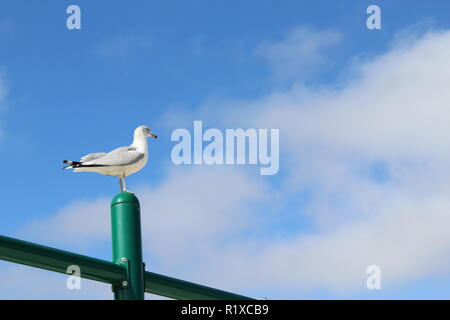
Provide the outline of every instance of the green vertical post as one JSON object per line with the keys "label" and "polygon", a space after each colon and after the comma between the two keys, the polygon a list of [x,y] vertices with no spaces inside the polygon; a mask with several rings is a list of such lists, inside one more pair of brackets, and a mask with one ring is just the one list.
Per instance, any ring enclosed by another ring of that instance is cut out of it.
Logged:
{"label": "green vertical post", "polygon": [[128,279],[113,287],[115,300],[143,300],[145,288],[144,271],[142,256],[141,225],[140,218],[140,208],[139,201],[133,193],[123,192],[118,194],[112,199],[111,208],[112,244],[113,250],[113,262],[122,266],[127,269]]}

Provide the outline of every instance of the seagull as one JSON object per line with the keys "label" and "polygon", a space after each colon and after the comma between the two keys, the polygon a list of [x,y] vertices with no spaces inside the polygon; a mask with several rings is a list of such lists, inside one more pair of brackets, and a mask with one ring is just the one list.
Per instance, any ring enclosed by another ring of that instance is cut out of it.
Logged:
{"label": "seagull", "polygon": [[134,173],[142,169],[148,161],[148,143],[147,138],[152,137],[156,139],[158,137],[146,126],[140,126],[135,129],[133,142],[130,146],[120,147],[108,153],[101,152],[99,153],[91,153],[84,156],[78,161],[65,160],[62,162],[68,165],[62,168],[65,169],[73,169],[74,172],[95,172],[106,175],[120,177],[119,181],[121,192],[134,193],[126,189],[126,176]]}

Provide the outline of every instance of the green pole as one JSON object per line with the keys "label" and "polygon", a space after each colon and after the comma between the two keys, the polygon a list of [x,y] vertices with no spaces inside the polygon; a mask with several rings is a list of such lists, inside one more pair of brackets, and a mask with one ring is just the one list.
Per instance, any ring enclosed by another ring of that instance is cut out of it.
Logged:
{"label": "green pole", "polygon": [[123,192],[118,194],[112,199],[111,208],[112,244],[113,250],[113,262],[117,264],[122,265],[127,269],[128,279],[117,286],[113,286],[114,296],[116,300],[143,300],[145,287],[144,272],[142,257],[141,225],[140,220],[140,208],[139,201],[135,195],[131,193]]}

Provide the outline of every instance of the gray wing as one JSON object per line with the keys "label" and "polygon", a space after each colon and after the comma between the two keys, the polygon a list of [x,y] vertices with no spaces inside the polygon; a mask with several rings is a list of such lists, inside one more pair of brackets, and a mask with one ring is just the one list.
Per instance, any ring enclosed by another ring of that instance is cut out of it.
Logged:
{"label": "gray wing", "polygon": [[145,154],[136,150],[136,148],[129,146],[125,147],[121,147],[114,150],[96,159],[91,160],[82,164],[91,165],[120,166],[124,166],[133,164],[139,161],[144,158]]}
{"label": "gray wing", "polygon": [[80,160],[80,162],[84,162],[91,161],[95,159],[97,159],[107,154],[108,153],[101,152],[99,153],[91,153],[82,157]]}

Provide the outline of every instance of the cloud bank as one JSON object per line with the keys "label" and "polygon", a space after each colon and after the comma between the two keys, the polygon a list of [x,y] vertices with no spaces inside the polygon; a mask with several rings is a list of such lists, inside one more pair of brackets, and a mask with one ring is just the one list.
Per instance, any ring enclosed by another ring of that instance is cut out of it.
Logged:
{"label": "cloud bank", "polygon": [[298,27],[290,30],[284,35],[281,41],[265,41],[256,48],[255,54],[267,61],[273,72],[275,80],[287,80],[304,79],[318,69],[327,65],[331,61],[326,56],[328,49],[340,43],[342,39],[342,34],[335,30],[319,30],[312,28]]}

